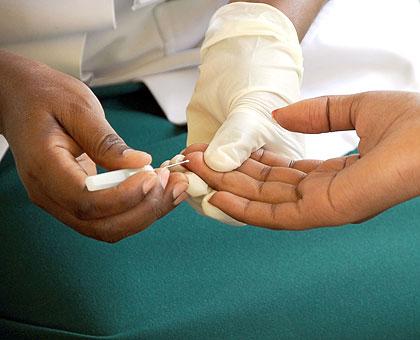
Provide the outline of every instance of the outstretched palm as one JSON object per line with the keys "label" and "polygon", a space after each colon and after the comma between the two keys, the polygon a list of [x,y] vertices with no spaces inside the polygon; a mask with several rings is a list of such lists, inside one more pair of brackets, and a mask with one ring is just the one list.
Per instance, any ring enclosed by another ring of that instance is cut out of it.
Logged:
{"label": "outstretched palm", "polygon": [[361,155],[354,155],[332,159],[326,161],[304,160],[294,162],[262,150],[256,153],[237,170],[229,173],[217,173],[208,168],[204,162],[199,147],[187,149],[188,157],[191,161],[189,167],[219,192],[211,198],[211,203],[236,219],[249,224],[278,229],[304,229],[312,227],[338,225],[355,222],[371,217],[396,204],[416,196],[420,194],[420,177],[418,170],[420,163],[420,95],[411,93],[391,92],[373,92],[349,96],[325,97],[304,101],[277,111],[274,115],[282,126],[295,132],[314,133],[355,129],[360,137],[359,150]]}

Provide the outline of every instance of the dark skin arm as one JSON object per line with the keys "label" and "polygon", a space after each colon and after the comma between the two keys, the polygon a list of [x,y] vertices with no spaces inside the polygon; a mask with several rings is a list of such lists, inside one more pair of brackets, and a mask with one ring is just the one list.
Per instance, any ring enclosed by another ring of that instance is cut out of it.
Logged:
{"label": "dark skin arm", "polygon": [[278,9],[284,13],[291,21],[294,25],[298,34],[299,40],[301,41],[307,32],[310,26],[326,1],[324,0],[280,0],[240,1],[233,0],[229,3],[238,2],[263,3],[273,6]]}

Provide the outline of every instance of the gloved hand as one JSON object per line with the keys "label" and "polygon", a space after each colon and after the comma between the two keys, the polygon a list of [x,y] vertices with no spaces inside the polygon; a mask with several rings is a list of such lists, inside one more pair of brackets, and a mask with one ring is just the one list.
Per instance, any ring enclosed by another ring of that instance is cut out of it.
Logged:
{"label": "gloved hand", "polygon": [[217,171],[227,172],[237,168],[255,151],[262,147],[293,159],[300,158],[305,154],[302,136],[282,129],[271,117],[272,110],[285,106],[298,100],[300,93],[300,83],[302,72],[302,55],[296,31],[289,19],[274,7],[263,4],[238,2],[224,6],[212,18],[201,52],[200,76],[193,96],[187,111],[188,123],[188,145],[196,143],[210,143],[204,157],[207,165]]}
{"label": "gloved hand", "polygon": [[[187,110],[188,126],[188,145],[199,143],[210,143],[205,154],[205,161],[210,168],[217,171],[226,172],[238,168],[252,153],[262,147],[292,159],[302,158],[304,154],[303,136],[287,131],[279,126],[271,117],[271,112],[275,109],[285,106],[298,100],[300,95],[300,84],[303,71],[301,49],[295,28],[288,18],[275,8],[269,5],[252,3],[232,3],[221,8],[212,19],[201,52],[200,76],[193,96]],[[208,203],[208,199],[216,192],[210,188],[200,196],[195,196],[190,202],[192,206],[206,215],[231,224],[239,223]],[[191,186],[199,181],[189,177]]]}

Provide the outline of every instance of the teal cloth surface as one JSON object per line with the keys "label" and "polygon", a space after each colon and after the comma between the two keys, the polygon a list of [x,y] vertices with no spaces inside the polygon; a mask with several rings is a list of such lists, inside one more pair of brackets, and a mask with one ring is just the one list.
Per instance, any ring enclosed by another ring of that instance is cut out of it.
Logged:
{"label": "teal cloth surface", "polygon": [[[184,204],[143,232],[114,245],[101,243],[79,235],[30,203],[18,178],[10,152],[0,166],[0,339],[10,339],[254,339],[420,339],[420,200],[416,199],[398,206],[364,224],[300,232],[277,232],[249,227],[233,228],[202,217]],[[150,152],[154,156],[156,165],[175,154],[184,146],[186,135],[184,129],[173,126],[160,116],[141,112],[139,104],[145,96],[143,87],[132,86],[99,91],[109,121],[131,146]]]}

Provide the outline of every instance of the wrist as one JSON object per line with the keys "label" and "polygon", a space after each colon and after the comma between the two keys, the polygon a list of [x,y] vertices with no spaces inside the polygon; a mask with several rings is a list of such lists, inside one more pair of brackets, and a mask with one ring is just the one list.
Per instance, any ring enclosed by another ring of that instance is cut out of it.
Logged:
{"label": "wrist", "polygon": [[7,63],[8,65],[9,53],[6,52],[1,50],[0,51],[0,134],[4,134],[4,123],[6,111],[5,108],[5,101],[7,98],[6,89],[8,81],[7,80],[6,75],[7,77],[6,68]]}
{"label": "wrist", "polygon": [[4,135],[6,134],[6,129],[8,117],[10,114],[10,106],[9,104],[11,100],[17,93],[12,92],[16,92],[15,85],[18,71],[20,67],[19,65],[19,61],[22,57],[16,55],[4,50],[0,50],[0,133]]}
{"label": "wrist", "polygon": [[18,115],[25,114],[25,110],[19,109],[17,107],[24,102],[21,98],[25,99],[26,95],[33,93],[32,86],[31,75],[37,74],[40,67],[45,66],[37,62],[9,52],[8,51],[0,50],[0,133],[7,136],[8,132],[12,127],[14,121],[19,118]]}
{"label": "wrist", "polygon": [[291,51],[295,50],[300,51],[299,41],[296,30],[293,24],[287,16],[281,11],[265,3],[235,2],[221,7],[213,16],[210,22],[202,48],[202,52],[221,41],[227,39],[252,36],[257,37],[270,37],[288,46]]}
{"label": "wrist", "polygon": [[300,41],[302,40],[316,16],[326,2],[326,0],[231,0],[230,3],[239,2],[239,1],[243,2],[263,4],[269,5],[277,9],[287,16],[293,24],[297,32]]}

